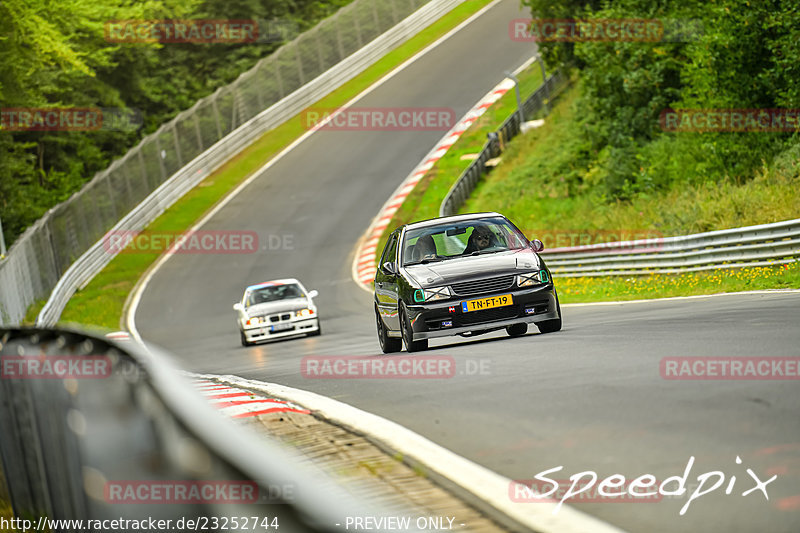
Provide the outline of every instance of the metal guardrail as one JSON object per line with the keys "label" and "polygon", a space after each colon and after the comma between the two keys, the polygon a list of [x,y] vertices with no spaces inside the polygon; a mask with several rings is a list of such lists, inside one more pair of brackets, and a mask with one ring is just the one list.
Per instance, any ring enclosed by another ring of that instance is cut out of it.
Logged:
{"label": "metal guardrail", "polygon": [[71,295],[105,266],[114,256],[99,243],[107,231],[135,231],[143,228],[189,190],[262,134],[290,118],[363,71],[389,51],[419,32],[464,0],[356,0],[260,62],[230,85],[199,101],[190,109],[181,113],[88,183],[67,201],[55,207],[29,228],[12,246],[6,259],[0,261],[0,324],[18,324],[34,300],[50,297],[38,320],[38,324],[54,324]]}
{"label": "metal guardrail", "polygon": [[[503,123],[497,131],[489,135],[489,139],[481,150],[478,156],[465,170],[453,184],[440,205],[439,216],[447,216],[457,213],[460,208],[471,194],[480,178],[486,171],[486,163],[491,159],[497,157],[502,153],[505,143],[521,132],[521,122],[519,110],[515,110]],[[569,84],[568,75],[559,70],[547,78],[547,79],[522,105],[522,114],[527,121],[537,114]]]}
{"label": "metal guardrail", "polygon": [[800,219],[682,236],[606,243],[544,250],[542,254],[553,273],[563,277],[649,274],[654,273],[681,273],[726,268],[734,268],[750,266],[765,266],[792,263],[800,259]]}
{"label": "metal guardrail", "polygon": [[[208,526],[203,530],[270,530],[274,528],[254,527],[252,517],[277,519],[278,531],[341,531],[347,516],[376,516],[387,510],[358,502],[332,479],[299,460],[287,448],[250,431],[215,411],[193,388],[162,351],[130,342],[116,343],[102,337],[68,329],[0,329],[0,454],[15,516],[36,521],[41,517],[63,520],[145,520],[150,518],[173,521],[172,531],[192,528],[173,526],[178,519],[249,517],[250,526]],[[72,377],[56,378],[44,371],[45,362],[59,359],[75,361]],[[177,486],[212,484],[225,490],[202,491],[197,497],[180,498]],[[61,527],[52,531],[96,530],[100,527]],[[112,487],[145,487],[122,492]],[[236,496],[235,486],[251,489]],[[130,528],[106,526],[107,530]]]}

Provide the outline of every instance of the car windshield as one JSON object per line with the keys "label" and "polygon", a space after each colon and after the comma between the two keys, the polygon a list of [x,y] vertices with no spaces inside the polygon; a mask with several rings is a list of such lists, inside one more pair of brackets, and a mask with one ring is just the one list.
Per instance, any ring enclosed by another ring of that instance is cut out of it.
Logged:
{"label": "car windshield", "polygon": [[491,217],[444,224],[409,230],[405,234],[402,259],[404,266],[445,260],[458,257],[521,249],[528,246],[528,241],[524,235],[508,221],[501,217]]}
{"label": "car windshield", "polygon": [[298,285],[294,284],[285,284],[281,285],[270,285],[257,288],[250,291],[246,298],[246,306],[256,305],[263,303],[303,297],[304,293]]}

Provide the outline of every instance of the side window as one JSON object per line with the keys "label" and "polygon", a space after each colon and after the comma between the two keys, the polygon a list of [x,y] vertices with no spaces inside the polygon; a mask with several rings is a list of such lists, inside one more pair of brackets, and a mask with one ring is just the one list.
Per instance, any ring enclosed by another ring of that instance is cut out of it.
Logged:
{"label": "side window", "polygon": [[393,262],[397,260],[396,255],[398,237],[398,233],[393,233],[390,237],[380,261],[380,265],[382,265],[386,262]]}

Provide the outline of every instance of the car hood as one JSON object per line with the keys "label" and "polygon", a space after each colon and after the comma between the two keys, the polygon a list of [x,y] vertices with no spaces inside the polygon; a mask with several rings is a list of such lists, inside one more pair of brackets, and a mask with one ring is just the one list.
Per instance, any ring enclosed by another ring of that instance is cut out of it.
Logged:
{"label": "car hood", "polygon": [[475,256],[468,256],[450,259],[439,262],[435,262],[404,267],[406,272],[410,278],[422,287],[429,287],[505,275],[516,274],[541,268],[542,263],[535,251],[528,249]]}
{"label": "car hood", "polygon": [[294,311],[310,307],[309,301],[305,298],[294,298],[292,299],[288,299],[258,304],[247,307],[246,312],[248,316],[258,316],[287,311]]}

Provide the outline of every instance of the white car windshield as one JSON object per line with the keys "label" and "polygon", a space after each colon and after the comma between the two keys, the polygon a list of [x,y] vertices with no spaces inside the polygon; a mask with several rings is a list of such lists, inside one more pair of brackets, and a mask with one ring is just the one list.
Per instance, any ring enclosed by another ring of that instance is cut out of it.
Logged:
{"label": "white car windshield", "polygon": [[246,306],[255,305],[268,302],[304,297],[304,293],[298,285],[294,284],[286,284],[284,285],[276,285],[266,286],[254,289],[249,293],[246,299]]}

